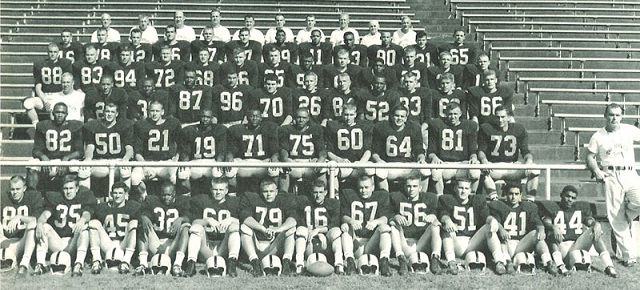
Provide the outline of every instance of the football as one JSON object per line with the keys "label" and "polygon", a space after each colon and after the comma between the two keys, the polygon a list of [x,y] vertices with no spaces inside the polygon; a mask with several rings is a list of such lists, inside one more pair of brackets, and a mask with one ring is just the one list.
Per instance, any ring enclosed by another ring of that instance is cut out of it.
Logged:
{"label": "football", "polygon": [[329,276],[333,273],[334,269],[329,263],[322,261],[311,263],[306,269],[312,276],[321,277],[325,277]]}

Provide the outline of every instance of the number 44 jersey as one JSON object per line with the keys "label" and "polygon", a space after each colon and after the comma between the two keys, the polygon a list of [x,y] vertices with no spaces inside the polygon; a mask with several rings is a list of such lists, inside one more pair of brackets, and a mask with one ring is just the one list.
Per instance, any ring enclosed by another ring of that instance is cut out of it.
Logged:
{"label": "number 44 jersey", "polygon": [[574,202],[570,208],[564,209],[561,207],[560,202],[548,201],[540,201],[539,206],[541,215],[552,219],[553,225],[559,227],[565,241],[575,241],[583,232],[583,223],[592,217],[591,207],[589,203],[582,201]]}

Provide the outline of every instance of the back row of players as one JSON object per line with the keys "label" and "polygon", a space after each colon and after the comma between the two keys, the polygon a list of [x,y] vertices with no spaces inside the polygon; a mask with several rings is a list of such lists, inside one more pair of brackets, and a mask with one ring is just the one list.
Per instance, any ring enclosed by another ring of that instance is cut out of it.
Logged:
{"label": "back row of players", "polygon": [[[487,203],[483,195],[471,195],[471,181],[463,179],[456,179],[454,195],[438,195],[422,192],[418,175],[407,175],[400,192],[376,191],[371,176],[358,178],[357,190],[344,190],[339,200],[328,198],[325,183],[321,181],[314,182],[309,193],[296,196],[278,190],[277,186],[270,178],[261,182],[258,193],[246,192],[237,196],[228,194],[228,179],[213,178],[209,189],[190,197],[176,194],[175,186],[168,182],[163,184],[158,195],[150,195],[139,201],[128,198],[129,187],[122,182],[115,183],[110,190],[111,202],[97,204],[92,192],[80,187],[76,176],[68,175],[63,178],[61,191],[47,192],[44,196],[36,191],[28,190],[23,176],[11,177],[11,191],[2,195],[2,244],[9,246],[0,250],[4,269],[12,269],[21,257],[18,274],[27,275],[34,248],[37,262],[33,274],[72,272],[72,276],[82,275],[87,252],[91,253],[91,273],[100,274],[104,266],[118,269],[121,274],[130,273],[131,260],[137,248],[140,263],[134,274],[141,275],[165,271],[175,276],[194,276],[197,272],[197,261],[205,262],[206,274],[235,276],[240,249],[248,256],[253,276],[262,276],[265,272],[280,271],[285,275],[304,271],[304,261],[328,260],[334,264],[336,273],[349,275],[358,273],[391,276],[389,258],[393,250],[398,261],[400,276],[410,271],[457,274],[459,270],[456,258],[464,259],[467,267],[486,267],[488,254],[494,259],[496,273],[500,275],[535,269],[534,252],[552,275],[569,275],[565,262],[572,268],[590,267],[588,250],[594,245],[605,265],[604,274],[617,277],[609,254],[604,246],[601,226],[593,217],[588,203],[575,201],[579,192],[572,186],[564,187],[558,202],[546,201],[535,203],[523,201],[520,185],[509,184],[503,188],[506,201],[498,200]],[[46,262],[46,253],[51,253],[49,267]],[[76,257],[72,268],[71,255]],[[442,252],[447,263],[441,261]]]}

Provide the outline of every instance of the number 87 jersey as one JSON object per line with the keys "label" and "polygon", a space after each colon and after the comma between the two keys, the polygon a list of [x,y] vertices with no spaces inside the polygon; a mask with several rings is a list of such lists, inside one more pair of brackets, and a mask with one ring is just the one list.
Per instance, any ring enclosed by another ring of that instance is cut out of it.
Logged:
{"label": "number 87 jersey", "polygon": [[552,220],[553,225],[559,227],[561,234],[563,234],[565,241],[575,241],[583,232],[583,223],[592,218],[591,208],[589,203],[582,201],[575,201],[570,208],[565,209],[561,207],[560,202],[548,201],[540,201],[540,209],[541,215]]}

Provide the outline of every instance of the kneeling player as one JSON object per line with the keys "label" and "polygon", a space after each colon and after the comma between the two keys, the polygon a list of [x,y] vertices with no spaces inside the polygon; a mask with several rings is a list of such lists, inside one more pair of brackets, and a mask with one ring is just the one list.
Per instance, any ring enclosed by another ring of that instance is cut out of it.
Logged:
{"label": "kneeling player", "polygon": [[435,274],[441,274],[440,255],[442,248],[442,241],[440,235],[440,223],[436,216],[436,211],[438,199],[436,195],[432,193],[422,193],[420,186],[420,176],[413,174],[405,178],[405,184],[403,192],[395,192],[391,194],[391,206],[395,215],[391,222],[391,237],[392,245],[398,259],[400,267],[399,270],[400,275],[406,274],[408,270],[407,260],[406,257],[410,257],[413,253],[420,252],[427,248],[431,249],[431,271]]}
{"label": "kneeling player", "polygon": [[359,258],[362,254],[372,254],[379,251],[380,263],[380,271],[383,276],[391,276],[389,264],[389,257],[391,249],[391,245],[390,228],[388,224],[388,218],[391,213],[389,202],[389,194],[385,191],[374,191],[374,184],[373,179],[369,176],[363,176],[358,179],[357,193],[350,189],[343,191],[341,204],[342,222],[341,228],[342,232],[342,242],[344,254],[347,262],[346,275],[356,274],[356,269],[355,258]]}
{"label": "kneeling player", "polygon": [[165,254],[175,258],[171,271],[172,276],[181,276],[183,272],[181,266],[184,259],[186,249],[189,236],[190,219],[189,215],[191,211],[190,204],[190,198],[186,196],[176,196],[175,186],[169,182],[164,182],[161,187],[160,197],[153,195],[148,196],[144,202],[142,212],[139,220],[142,232],[139,239],[138,243],[140,266],[136,268],[135,275],[143,275],[148,273],[148,254]]}
{"label": "kneeling player", "polygon": [[489,250],[496,262],[496,273],[500,275],[506,274],[506,260],[501,250],[501,246],[497,233],[500,225],[496,219],[489,215],[489,209],[483,195],[470,195],[471,191],[471,181],[464,179],[455,179],[454,195],[444,195],[439,198],[439,213],[442,224],[443,232],[442,241],[446,259],[448,260],[449,274],[458,275],[458,266],[456,261],[456,257],[464,259],[471,252]]}
{"label": "kneeling player", "polygon": [[569,258],[576,251],[584,250],[588,252],[593,246],[600,255],[602,262],[605,266],[604,273],[611,277],[618,277],[609,253],[605,245],[602,228],[599,222],[594,219],[591,212],[590,204],[583,201],[576,201],[578,194],[578,190],[574,187],[570,185],[564,187],[560,195],[561,199],[559,202],[547,201],[540,202],[542,216],[545,227],[549,233],[548,241],[552,252],[552,256],[555,262],[559,267],[560,272],[565,275],[569,273],[564,266],[565,264],[563,259],[568,260],[569,266],[574,267]]}
{"label": "kneeling player", "polygon": [[282,254],[282,274],[287,275],[291,274],[291,260],[293,255],[295,243],[294,236],[296,224],[296,212],[294,197],[289,194],[278,193],[277,185],[271,180],[267,179],[260,183],[260,194],[246,192],[241,204],[241,218],[243,222],[241,226],[241,236],[244,253],[248,256],[253,268],[252,274],[259,277],[264,275],[261,259],[268,255],[277,255]]}
{"label": "kneeling player", "polygon": [[298,226],[296,230],[296,272],[301,274],[306,257],[315,252],[327,252],[327,247],[329,243],[335,258],[334,263],[336,267],[336,273],[339,274],[343,272],[343,261],[340,224],[340,208],[339,201],[335,199],[326,197],[327,195],[326,182],[319,180],[312,183],[312,191],[311,195],[300,195],[297,199],[297,210]]}
{"label": "kneeling player", "polygon": [[240,211],[239,198],[232,196],[228,196],[228,181],[225,177],[212,178],[211,185],[210,194],[200,194],[193,197],[191,203],[193,218],[199,218],[194,220],[189,231],[190,235],[187,250],[187,267],[185,273],[186,276],[194,276],[196,273],[196,261],[199,259],[204,262],[215,255],[226,257],[227,272],[229,276],[233,277],[237,276],[236,268],[241,242],[239,231],[239,217]]}
{"label": "kneeling player", "polygon": [[[102,253],[106,253],[107,257],[110,257],[113,262],[117,263],[119,273],[124,274],[129,273],[131,261],[136,245],[136,230],[138,226],[137,216],[141,208],[141,204],[132,200],[127,200],[129,191],[129,187],[123,182],[117,182],[112,185],[110,197],[111,201],[107,203],[100,203],[95,208],[94,219],[89,222],[90,250],[93,258],[92,271],[93,274],[99,274],[102,269]],[[107,261],[107,267],[115,266],[115,264],[110,265],[110,261]]]}

